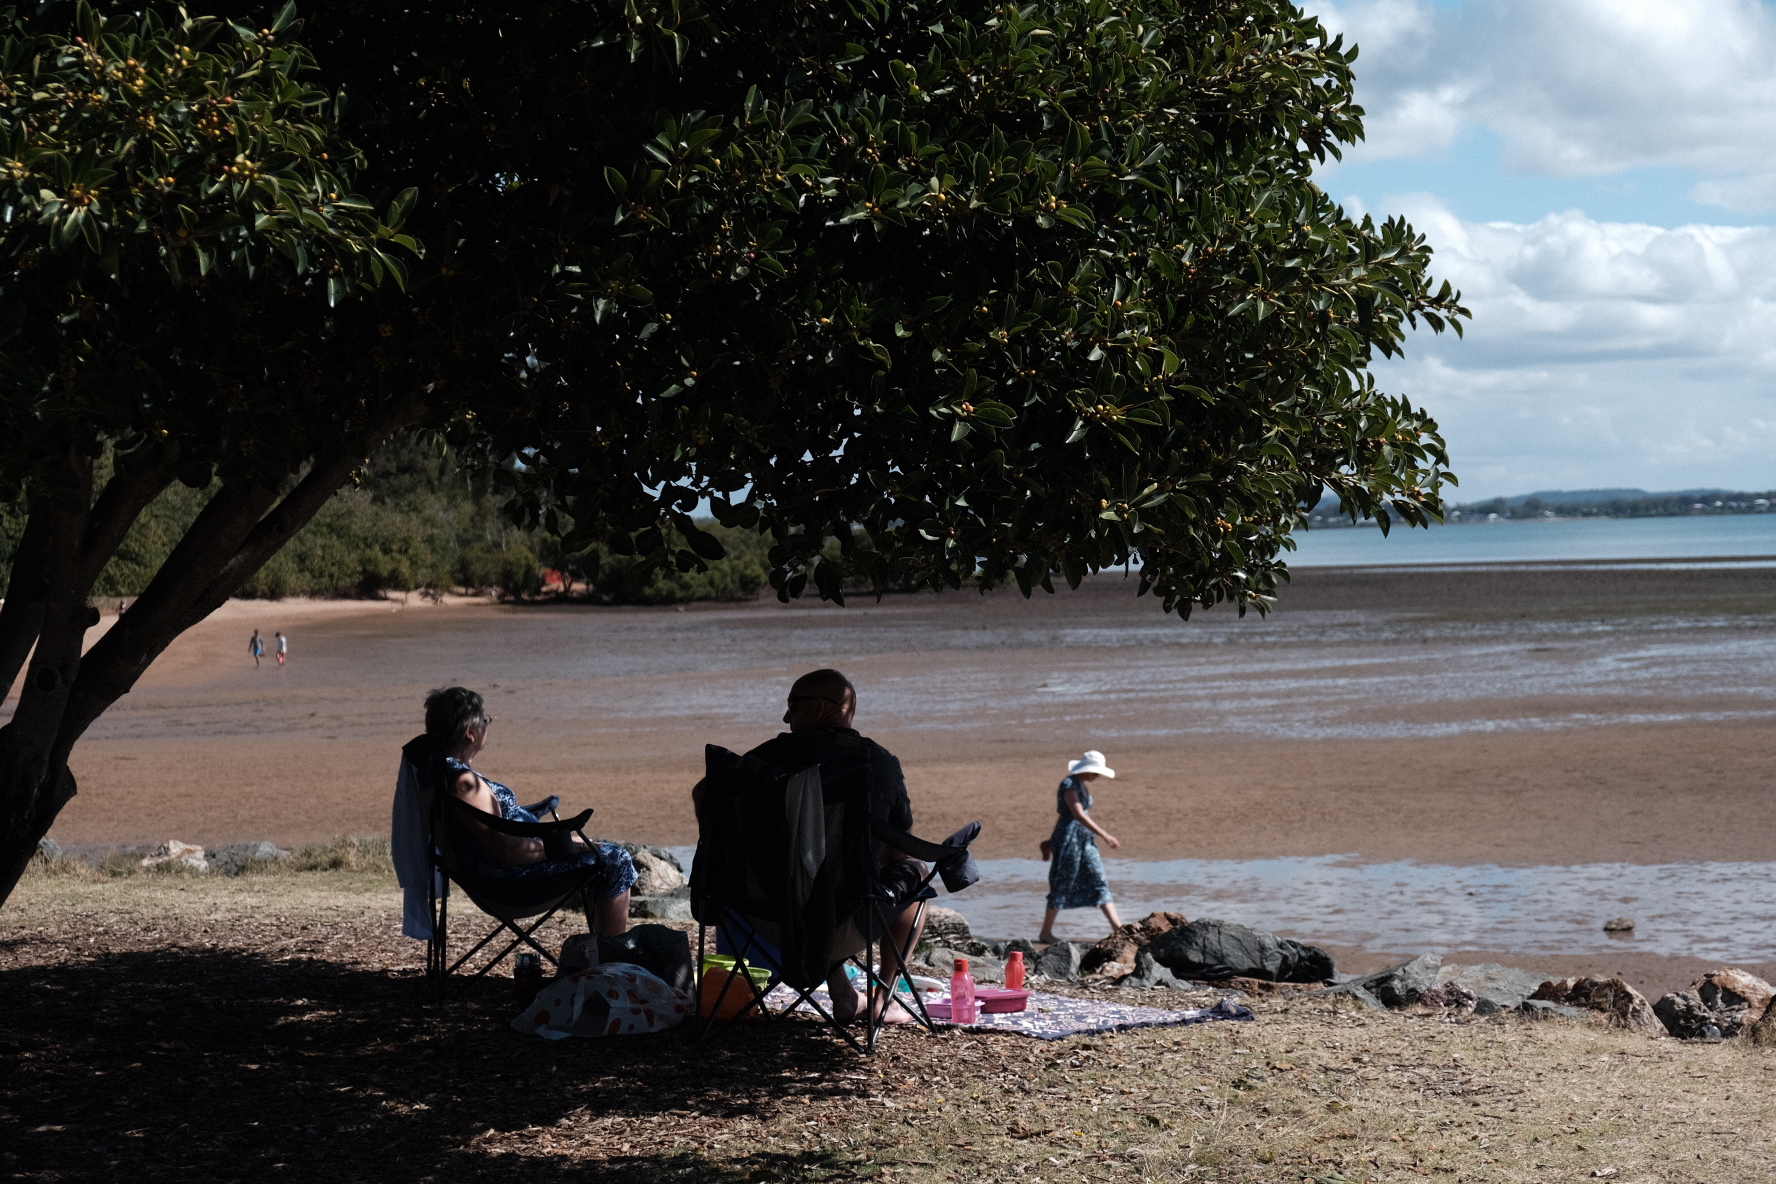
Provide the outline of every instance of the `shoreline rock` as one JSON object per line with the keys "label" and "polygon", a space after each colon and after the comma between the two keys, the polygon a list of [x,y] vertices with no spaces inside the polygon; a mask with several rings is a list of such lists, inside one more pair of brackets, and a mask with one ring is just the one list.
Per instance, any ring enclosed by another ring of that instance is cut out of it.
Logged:
{"label": "shoreline rock", "polygon": [[978,955],[939,946],[916,955],[914,960],[932,968],[940,978],[948,979],[954,972],[956,958],[966,958],[969,963],[971,977],[978,983],[1000,983],[1004,981],[1003,962],[988,956]]}
{"label": "shoreline rock", "polygon": [[689,884],[685,884],[668,892],[649,895],[632,895],[630,902],[630,917],[651,920],[692,921],[694,917],[691,908]]}
{"label": "shoreline rock", "polygon": [[1776,988],[1757,976],[1738,968],[1724,968],[1706,973],[1687,990],[1669,993],[1652,1006],[1654,1013],[1672,1035],[1682,1039],[1710,1039],[1733,1038],[1767,1018],[1776,997]]}
{"label": "shoreline rock", "polygon": [[294,851],[278,847],[270,841],[262,840],[256,842],[233,844],[211,849],[204,854],[212,872],[227,876],[238,876],[255,866],[291,858]]}
{"label": "shoreline rock", "polygon": [[638,873],[638,879],[632,891],[632,896],[653,897],[667,896],[688,885],[688,877],[676,857],[661,847],[618,840],[615,844],[628,852]]}
{"label": "shoreline rock", "polygon": [[1392,1008],[1403,1008],[1418,1002],[1425,992],[1438,985],[1438,976],[1442,966],[1442,955],[1434,953],[1425,953],[1398,965],[1350,980],[1345,985],[1354,982],[1386,1006]]}
{"label": "shoreline rock", "polygon": [[1438,972],[1438,984],[1455,982],[1473,994],[1476,1000],[1474,1015],[1487,1015],[1516,1009],[1553,976],[1539,972],[1503,966],[1494,962],[1470,965],[1444,964]]}
{"label": "shoreline rock", "polygon": [[1155,959],[1180,977],[1194,980],[1240,978],[1287,983],[1325,983],[1336,973],[1331,956],[1321,949],[1237,923],[1213,919],[1199,919],[1161,933],[1147,945]]}
{"label": "shoreline rock", "polygon": [[[1038,954],[1030,968],[1031,973],[1054,979],[1069,981],[1079,979],[1084,947],[1079,943],[1062,941],[1054,943]],[[1025,961],[1030,962],[1028,953]]]}
{"label": "shoreline rock", "polygon": [[1135,965],[1139,951],[1163,934],[1188,923],[1187,918],[1180,912],[1153,912],[1138,921],[1124,924],[1111,934],[1092,945],[1085,951],[1081,965],[1082,973],[1089,975],[1102,973],[1105,966],[1112,964]]}
{"label": "shoreline rock", "polygon": [[1652,1036],[1665,1036],[1667,1028],[1648,1001],[1633,987],[1620,978],[1570,977],[1544,982],[1524,1004],[1544,1002],[1604,1015],[1609,1026]]}
{"label": "shoreline rock", "polygon": [[1137,951],[1134,960],[1134,971],[1118,980],[1118,986],[1132,988],[1167,988],[1179,990],[1193,990],[1193,986],[1177,978],[1171,970],[1158,963],[1149,950],[1142,948]]}
{"label": "shoreline rock", "polygon": [[180,866],[200,874],[207,874],[212,871],[203,847],[176,840],[168,840],[139,862],[142,869],[152,869],[167,866]]}
{"label": "shoreline rock", "polygon": [[1561,1018],[1572,1020],[1585,1020],[1591,1013],[1578,1007],[1537,999],[1526,999],[1513,1010],[1518,1014],[1530,1019],[1539,1021]]}

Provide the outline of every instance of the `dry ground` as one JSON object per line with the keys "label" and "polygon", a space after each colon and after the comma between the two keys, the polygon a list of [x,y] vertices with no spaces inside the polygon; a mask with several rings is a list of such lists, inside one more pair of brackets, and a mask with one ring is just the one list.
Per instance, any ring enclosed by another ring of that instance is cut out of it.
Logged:
{"label": "dry ground", "polygon": [[[643,1039],[549,1043],[514,1034],[506,981],[455,982],[440,1002],[417,977],[418,946],[398,937],[399,898],[383,875],[338,871],[212,879],[166,875],[110,881],[32,875],[0,915],[0,1178],[26,1180],[506,1180],[691,1181],[888,1180],[1353,1182],[1417,1180],[1525,1182],[1571,1180],[1731,1184],[1771,1179],[1775,1058],[1752,1048],[1648,1040],[1588,1025],[1367,1014],[1320,1003],[1258,1003],[1258,1022],[1146,1031],[1046,1044],[1015,1038],[893,1031],[876,1057],[861,1058],[809,1023],[745,1027],[703,1044],[686,1028]],[[1178,994],[1156,993],[1144,1002],[1184,1003]]]}

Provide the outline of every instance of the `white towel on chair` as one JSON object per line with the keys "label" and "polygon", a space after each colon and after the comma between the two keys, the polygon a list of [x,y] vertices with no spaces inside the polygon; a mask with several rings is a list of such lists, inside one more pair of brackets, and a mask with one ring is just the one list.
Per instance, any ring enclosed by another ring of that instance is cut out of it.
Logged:
{"label": "white towel on chair", "polygon": [[391,834],[391,857],[404,894],[403,935],[419,940],[429,940],[433,937],[432,893],[435,889],[440,896],[448,889],[442,884],[427,884],[433,873],[432,853],[429,849],[426,813],[417,770],[404,759],[400,766],[393,803]]}

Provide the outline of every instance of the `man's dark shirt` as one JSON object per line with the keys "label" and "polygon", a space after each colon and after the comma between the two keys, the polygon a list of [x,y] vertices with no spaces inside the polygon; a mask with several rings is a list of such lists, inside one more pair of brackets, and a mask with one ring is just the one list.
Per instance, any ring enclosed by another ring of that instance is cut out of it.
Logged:
{"label": "man's dark shirt", "polygon": [[836,790],[844,786],[844,779],[862,774],[866,760],[870,781],[872,816],[902,831],[912,831],[913,816],[900,762],[882,746],[848,727],[818,727],[780,734],[746,754],[788,771],[797,771],[819,763],[823,786]]}

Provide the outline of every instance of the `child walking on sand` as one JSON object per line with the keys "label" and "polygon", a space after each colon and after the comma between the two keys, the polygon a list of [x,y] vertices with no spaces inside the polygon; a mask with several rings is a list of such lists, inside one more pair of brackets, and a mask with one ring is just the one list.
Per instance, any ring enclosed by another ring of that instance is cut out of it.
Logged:
{"label": "child walking on sand", "polygon": [[1121,924],[1107,881],[1095,838],[1102,837],[1112,849],[1120,848],[1120,841],[1090,818],[1092,799],[1089,786],[1100,777],[1114,779],[1116,773],[1106,765],[1103,753],[1090,749],[1070,765],[1069,774],[1057,787],[1057,821],[1051,837],[1052,856],[1046,914],[1037,942],[1055,943],[1054,924],[1062,909],[1100,907],[1114,932]]}
{"label": "child walking on sand", "polygon": [[264,647],[263,639],[259,630],[255,628],[249,643],[249,651],[254,661],[256,668],[260,666]]}
{"label": "child walking on sand", "polygon": [[288,649],[287,637],[280,631],[275,634],[276,644],[275,650],[277,663],[280,668],[285,666]]}

